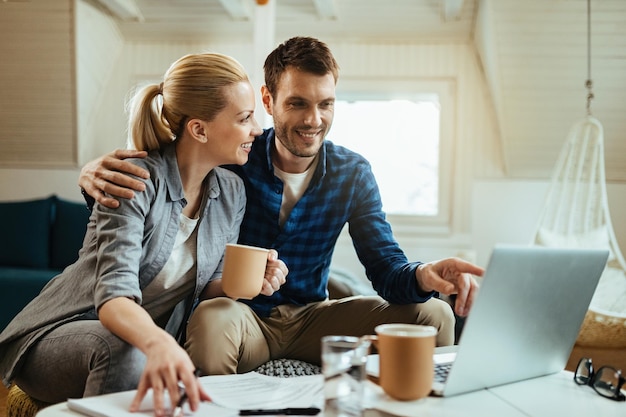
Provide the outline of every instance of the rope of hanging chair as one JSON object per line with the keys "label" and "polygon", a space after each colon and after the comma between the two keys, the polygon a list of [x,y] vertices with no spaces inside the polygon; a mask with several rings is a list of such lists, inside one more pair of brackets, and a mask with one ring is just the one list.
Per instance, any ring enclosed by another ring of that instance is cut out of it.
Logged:
{"label": "rope of hanging chair", "polygon": [[593,84],[591,74],[591,7],[590,0],[588,0],[587,3],[587,79],[585,85],[588,91],[587,96],[586,107],[587,115],[591,115],[591,101],[594,97],[593,90],[592,92]]}

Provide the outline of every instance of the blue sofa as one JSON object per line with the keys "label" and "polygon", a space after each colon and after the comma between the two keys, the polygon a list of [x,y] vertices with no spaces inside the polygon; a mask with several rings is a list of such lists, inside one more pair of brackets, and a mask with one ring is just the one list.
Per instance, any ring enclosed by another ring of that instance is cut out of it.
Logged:
{"label": "blue sofa", "polygon": [[0,331],[5,328],[14,316],[31,300],[36,296],[47,282],[76,260],[84,238],[90,213],[85,204],[65,200],[53,195],[46,198],[24,201],[0,202],[0,217],[3,223],[0,244]]}

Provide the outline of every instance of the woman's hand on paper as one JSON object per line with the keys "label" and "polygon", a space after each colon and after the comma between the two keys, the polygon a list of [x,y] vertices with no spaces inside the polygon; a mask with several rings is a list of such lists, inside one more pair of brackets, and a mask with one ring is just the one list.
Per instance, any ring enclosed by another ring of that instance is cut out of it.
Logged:
{"label": "woman's hand on paper", "polygon": [[[170,336],[169,340],[161,340],[151,345],[147,353],[147,361],[138,386],[137,392],[130,407],[131,412],[138,411],[141,403],[150,388],[153,390],[154,411],[156,417],[164,417],[166,409],[165,396],[165,391],[168,392],[172,408],[177,404],[183,392],[186,394],[189,406],[192,411],[196,411],[201,401],[209,401],[210,397],[203,389],[195,373],[195,368],[186,351],[178,345],[174,339]],[[184,386],[184,391],[180,388],[179,381]]]}

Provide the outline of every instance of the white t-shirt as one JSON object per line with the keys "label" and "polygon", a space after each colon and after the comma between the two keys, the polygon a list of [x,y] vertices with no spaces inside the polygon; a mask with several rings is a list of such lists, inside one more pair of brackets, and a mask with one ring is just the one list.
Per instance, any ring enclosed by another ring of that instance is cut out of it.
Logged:
{"label": "white t-shirt", "polygon": [[304,173],[287,173],[281,170],[274,165],[274,171],[276,176],[282,180],[284,184],[283,191],[283,195],[279,217],[279,223],[282,227],[289,216],[294,206],[302,196],[306,190],[314,174],[317,163],[314,161]]}
{"label": "white t-shirt", "polygon": [[168,319],[162,315],[170,312],[185,295],[192,291],[195,285],[196,275],[197,231],[197,226],[199,219],[191,219],[181,213],[180,218],[180,226],[171,255],[163,268],[143,291],[143,306],[156,321]]}

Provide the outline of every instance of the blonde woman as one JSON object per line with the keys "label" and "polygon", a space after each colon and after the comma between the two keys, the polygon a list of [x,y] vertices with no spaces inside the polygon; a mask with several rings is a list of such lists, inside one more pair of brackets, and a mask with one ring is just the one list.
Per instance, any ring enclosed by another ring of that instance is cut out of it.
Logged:
{"label": "blonde woman", "polygon": [[[129,129],[134,147],[147,152],[147,158],[132,161],[149,172],[149,178],[143,180],[146,190],[132,199],[122,200],[118,209],[95,204],[79,259],[51,281],[33,301],[0,334],[0,369],[5,385],[14,381],[30,396],[52,404],[69,398],[96,395],[138,388],[131,410],[135,411],[149,388],[154,390],[155,415],[162,416],[166,411],[165,390],[174,402],[179,398],[179,382],[185,386],[191,409],[196,410],[200,400],[209,399],[194,374],[195,366],[181,345],[188,317],[208,283],[221,275],[221,262],[226,242],[236,242],[246,203],[244,184],[236,174],[218,167],[224,164],[246,164],[254,138],[262,132],[254,118],[255,99],[253,90],[244,69],[233,58],[213,53],[186,55],[171,65],[161,84],[147,86],[137,92],[130,106]],[[283,281],[286,269],[272,251],[267,272]]]}

